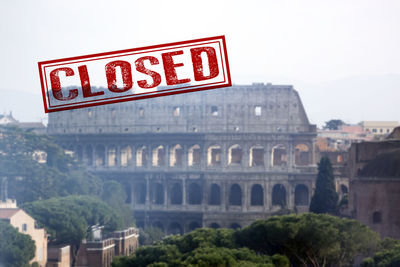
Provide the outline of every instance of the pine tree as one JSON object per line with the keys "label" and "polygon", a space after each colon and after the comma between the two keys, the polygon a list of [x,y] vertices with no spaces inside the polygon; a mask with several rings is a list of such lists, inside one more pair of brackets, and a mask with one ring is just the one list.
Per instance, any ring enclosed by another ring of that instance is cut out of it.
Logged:
{"label": "pine tree", "polygon": [[325,157],[322,157],[318,165],[318,174],[316,182],[316,188],[310,204],[310,212],[319,213],[324,213],[335,214],[337,213],[338,195],[335,189],[334,180],[333,170],[329,159]]}

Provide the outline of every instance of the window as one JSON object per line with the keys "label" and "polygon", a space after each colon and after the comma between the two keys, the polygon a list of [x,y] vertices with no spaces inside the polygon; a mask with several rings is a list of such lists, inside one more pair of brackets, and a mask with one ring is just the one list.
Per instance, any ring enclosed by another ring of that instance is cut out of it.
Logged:
{"label": "window", "polygon": [[22,231],[25,232],[27,231],[27,224],[23,224],[22,227]]}
{"label": "window", "polygon": [[256,106],[254,110],[255,116],[261,116],[262,112],[260,111],[262,111],[261,106]]}
{"label": "window", "polygon": [[377,129],[373,129],[372,131],[373,133],[377,133]]}
{"label": "window", "polygon": [[212,166],[221,165],[221,155],[222,151],[220,146],[216,145],[208,148],[208,166]]}
{"label": "window", "polygon": [[174,107],[173,110],[173,116],[176,117],[180,116],[180,107]]}
{"label": "window", "polygon": [[212,116],[218,116],[218,107],[216,106],[212,106],[211,108],[211,112]]}
{"label": "window", "polygon": [[383,129],[380,129],[380,133],[383,133]]}
{"label": "window", "polygon": [[373,221],[373,224],[380,224],[382,221],[382,216],[381,212],[376,211],[377,212],[374,212],[372,217]]}

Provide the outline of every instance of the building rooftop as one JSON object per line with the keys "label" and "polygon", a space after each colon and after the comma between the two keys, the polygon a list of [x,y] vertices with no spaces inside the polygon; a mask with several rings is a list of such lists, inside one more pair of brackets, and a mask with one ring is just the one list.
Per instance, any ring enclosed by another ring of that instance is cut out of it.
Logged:
{"label": "building rooftop", "polygon": [[1,208],[0,211],[0,219],[8,219],[15,215],[17,212],[21,210],[22,209],[16,208]]}

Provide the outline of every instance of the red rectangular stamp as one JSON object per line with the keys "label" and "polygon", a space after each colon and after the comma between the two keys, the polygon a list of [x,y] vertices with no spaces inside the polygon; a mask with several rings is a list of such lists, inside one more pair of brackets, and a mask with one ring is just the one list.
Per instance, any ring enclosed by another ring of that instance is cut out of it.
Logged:
{"label": "red rectangular stamp", "polygon": [[229,68],[226,45],[224,36],[213,37],[172,43],[96,54],[53,60],[38,62],[45,112],[52,112],[134,100],[226,87],[232,85]]}

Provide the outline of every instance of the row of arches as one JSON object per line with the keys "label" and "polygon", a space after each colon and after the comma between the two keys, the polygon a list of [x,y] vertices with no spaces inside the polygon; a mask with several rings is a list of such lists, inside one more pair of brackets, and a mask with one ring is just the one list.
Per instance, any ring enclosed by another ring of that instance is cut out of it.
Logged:
{"label": "row of arches", "polygon": [[[187,158],[185,155],[183,145],[178,144],[169,147],[167,152],[167,147],[163,145],[149,147],[144,145],[137,147],[135,155],[131,145],[118,146],[112,145],[111,146],[97,145],[93,146],[89,145],[83,147],[79,144],[74,150],[70,146],[71,151],[75,151],[78,160],[83,161],[88,165],[93,166],[106,166],[110,167],[119,166],[125,167],[133,165],[134,156],[136,167],[153,166],[165,166],[176,167],[183,166],[186,162],[188,166],[199,166],[202,161],[202,151],[200,145],[196,144],[189,147],[187,151]],[[261,145],[252,146],[249,150],[248,163],[250,167],[263,166],[267,164],[271,166],[285,166],[289,164],[289,155],[287,147],[281,143],[272,147],[270,158],[270,163],[265,162],[266,149]],[[312,163],[312,154],[308,146],[304,144],[299,144],[295,146],[294,159],[294,164],[298,166],[304,166]],[[238,143],[228,147],[227,160],[227,165],[242,165],[244,157],[244,150]],[[222,163],[222,147],[219,145],[212,145],[207,148],[206,162],[207,166],[220,166]]]}
{"label": "row of arches", "polygon": [[[205,196],[203,193],[203,188],[199,183],[193,182],[188,184],[187,189],[186,200],[184,197],[183,187],[182,183],[176,182],[170,185],[167,191],[165,190],[164,185],[160,182],[151,183],[149,192],[150,196],[149,200],[152,204],[163,205],[167,202],[165,198],[169,196],[169,204],[174,205],[181,205],[185,204],[194,205],[199,205],[207,203],[207,205],[216,206],[224,204],[222,190],[219,184],[214,183],[209,186],[209,190]],[[244,194],[240,185],[235,183],[229,187],[227,203],[231,206],[242,206],[244,203]],[[287,190],[283,184],[275,184],[272,189],[271,202],[272,205],[286,206],[287,202]],[[250,191],[250,206],[265,206],[265,191],[262,185],[258,184],[252,184]],[[309,190],[307,186],[303,184],[299,184],[295,186],[294,195],[294,204],[297,206],[309,206]],[[134,188],[135,204],[146,204],[146,185],[143,181],[142,183],[137,183]]]}

